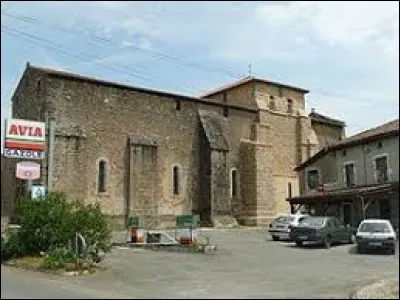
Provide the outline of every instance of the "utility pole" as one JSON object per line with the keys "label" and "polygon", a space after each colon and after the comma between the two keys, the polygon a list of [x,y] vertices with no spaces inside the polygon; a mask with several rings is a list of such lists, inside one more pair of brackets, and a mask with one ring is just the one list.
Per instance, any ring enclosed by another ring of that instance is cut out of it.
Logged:
{"label": "utility pole", "polygon": [[55,129],[55,122],[51,117],[49,120],[49,140],[48,159],[48,178],[47,187],[49,192],[51,192],[53,188],[53,165],[54,149]]}
{"label": "utility pole", "polygon": [[48,146],[47,147],[47,181],[46,183],[48,192],[51,192],[53,187],[53,164],[54,150],[55,128],[55,123],[54,119],[50,115],[48,111],[46,114],[46,119],[47,137],[48,141],[47,142]]}

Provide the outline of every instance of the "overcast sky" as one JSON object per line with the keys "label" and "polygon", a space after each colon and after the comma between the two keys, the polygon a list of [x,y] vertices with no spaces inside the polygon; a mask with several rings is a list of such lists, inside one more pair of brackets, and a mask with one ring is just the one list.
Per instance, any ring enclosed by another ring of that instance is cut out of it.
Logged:
{"label": "overcast sky", "polygon": [[236,80],[247,74],[249,62],[253,75],[270,80],[297,86],[310,90],[307,100],[307,109],[315,108],[318,112],[346,121],[348,135],[399,117],[399,5],[397,1],[385,2],[196,2],[109,2],[105,1],[83,2],[16,2],[1,1],[1,107],[2,129],[5,118],[10,117],[10,99],[28,60],[35,65],[67,70],[81,74],[129,84],[197,96],[207,91]]}

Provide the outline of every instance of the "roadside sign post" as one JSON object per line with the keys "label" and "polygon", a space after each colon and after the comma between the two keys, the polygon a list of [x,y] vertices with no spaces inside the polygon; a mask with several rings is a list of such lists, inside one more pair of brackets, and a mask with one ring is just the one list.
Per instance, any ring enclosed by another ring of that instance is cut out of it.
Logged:
{"label": "roadside sign post", "polygon": [[34,200],[39,200],[41,198],[45,197],[46,193],[45,187],[41,185],[31,185],[30,194],[31,192],[31,199]]}
{"label": "roadside sign post", "polygon": [[[41,178],[41,162],[46,156],[46,123],[33,120],[11,119],[5,120],[4,133],[4,148],[3,155],[8,158],[22,159],[23,160],[16,163],[15,177],[26,182],[26,195],[33,200],[44,196],[43,187],[39,186],[34,186],[34,180]],[[42,196],[37,196],[38,187]],[[26,161],[26,159],[33,160],[31,161]]]}

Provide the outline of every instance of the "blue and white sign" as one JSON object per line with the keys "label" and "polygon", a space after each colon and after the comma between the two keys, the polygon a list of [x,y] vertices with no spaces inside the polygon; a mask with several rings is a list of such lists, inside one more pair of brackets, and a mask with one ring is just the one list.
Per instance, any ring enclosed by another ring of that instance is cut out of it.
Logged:
{"label": "blue and white sign", "polygon": [[45,151],[35,150],[27,150],[13,149],[5,148],[4,151],[4,155],[7,157],[14,158],[18,158],[37,159],[44,159],[45,157]]}
{"label": "blue and white sign", "polygon": [[33,200],[37,200],[35,199],[41,198],[45,196],[45,187],[41,185],[32,185],[31,190],[31,199]]}

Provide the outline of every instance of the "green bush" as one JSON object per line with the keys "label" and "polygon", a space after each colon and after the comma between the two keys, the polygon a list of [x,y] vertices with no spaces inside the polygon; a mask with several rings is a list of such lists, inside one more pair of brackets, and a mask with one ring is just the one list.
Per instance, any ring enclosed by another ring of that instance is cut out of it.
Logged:
{"label": "green bush", "polygon": [[21,205],[17,208],[17,214],[18,222],[21,227],[19,231],[19,234],[24,243],[27,256],[28,255],[37,254],[43,251],[48,251],[51,247],[53,248],[65,246],[71,238],[71,228],[70,224],[72,216],[72,203],[68,202],[65,196],[60,194],[50,194],[46,197],[45,197],[39,201],[21,201]]}
{"label": "green bush", "polygon": [[111,231],[104,215],[101,213],[99,205],[84,205],[78,201],[72,202],[67,199],[65,195],[57,193],[51,193],[39,200],[34,201],[30,200],[22,200],[17,208],[17,219],[18,223],[21,227],[16,234],[17,238],[11,242],[15,243],[8,245],[9,241],[5,242],[5,248],[9,247],[13,256],[34,255],[38,255],[42,252],[51,253],[48,263],[51,267],[58,264],[51,261],[64,258],[57,249],[69,249],[74,252],[76,233],[80,233],[84,238],[88,247],[86,252],[93,261],[98,261],[98,255],[91,255],[94,253],[108,252],[110,249]]}
{"label": "green bush", "polygon": [[5,243],[5,239],[2,234],[1,239],[1,262],[3,262],[4,258]]}
{"label": "green bush", "polygon": [[110,250],[111,231],[106,220],[101,212],[99,204],[85,206],[80,203],[75,203],[75,210],[73,215],[73,219],[75,231],[80,233],[85,239],[86,244],[89,254],[111,251]]}
{"label": "green bush", "polygon": [[57,248],[53,250],[51,250],[45,254],[43,262],[43,267],[47,269],[59,269],[63,268],[69,263],[73,263],[77,260],[74,254],[70,249],[64,248]]}
{"label": "green bush", "polygon": [[24,247],[24,243],[21,240],[21,238],[18,232],[14,232],[10,234],[5,238],[2,237],[2,250],[1,248],[2,254],[2,261],[22,256],[26,251]]}

